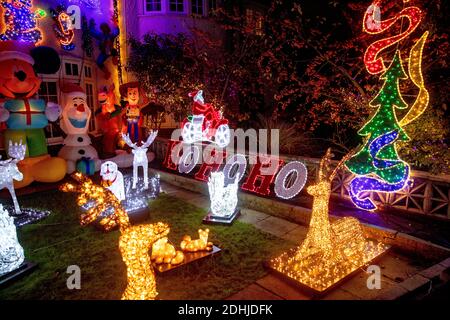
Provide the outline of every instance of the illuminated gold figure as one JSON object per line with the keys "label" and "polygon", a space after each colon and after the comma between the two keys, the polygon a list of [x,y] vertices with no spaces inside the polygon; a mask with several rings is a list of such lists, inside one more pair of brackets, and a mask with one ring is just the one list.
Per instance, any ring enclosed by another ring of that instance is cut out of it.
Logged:
{"label": "illuminated gold figure", "polygon": [[365,238],[363,231],[358,220],[350,217],[340,219],[330,224],[328,213],[329,200],[331,192],[331,184],[338,170],[351,155],[350,153],[342,159],[334,170],[330,174],[330,166],[331,152],[329,148],[320,163],[317,183],[307,188],[307,192],[313,196],[312,212],[309,229],[305,240],[296,250],[284,253],[270,262],[271,267],[287,276],[316,291],[323,292],[359,268],[368,263],[387,249],[386,245]]}
{"label": "illuminated gold figure", "polygon": [[127,287],[121,298],[125,300],[150,300],[155,299],[157,295],[155,277],[154,271],[150,262],[149,252],[154,242],[161,238],[166,237],[170,230],[167,224],[159,222],[159,223],[138,225],[132,226],[129,221],[128,215],[112,192],[102,186],[95,184],[91,179],[78,172],[71,176],[80,184],[77,186],[68,182],[60,187],[63,192],[73,192],[78,193],[77,203],[81,206],[90,201],[95,201],[95,205],[90,208],[86,213],[81,216],[81,224],[86,225],[98,219],[101,213],[110,207],[114,209],[111,215],[100,220],[100,224],[106,232],[119,225],[121,235],[119,239],[119,248],[124,262],[127,268]]}

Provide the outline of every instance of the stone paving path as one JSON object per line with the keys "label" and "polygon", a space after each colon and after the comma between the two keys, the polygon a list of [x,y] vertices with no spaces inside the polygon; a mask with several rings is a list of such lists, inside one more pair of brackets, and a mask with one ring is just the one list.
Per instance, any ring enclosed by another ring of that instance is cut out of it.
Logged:
{"label": "stone paving path", "polygon": [[[366,284],[368,275],[362,270],[352,278],[322,298],[326,300],[346,300],[375,299],[383,293],[391,292],[404,293],[408,292],[408,284],[399,283],[417,274],[416,278],[410,281],[421,281],[419,272],[427,267],[419,265],[412,259],[391,250],[377,262],[382,272],[381,289],[373,290],[368,289]],[[312,298],[272,274],[268,274],[254,283],[229,297],[230,300],[308,300]],[[251,224],[263,231],[291,242],[294,246],[299,244],[306,237],[307,227],[251,209],[241,208],[240,221]],[[206,196],[180,188],[162,181],[161,186],[163,191],[198,207],[208,210],[209,206],[209,200]]]}

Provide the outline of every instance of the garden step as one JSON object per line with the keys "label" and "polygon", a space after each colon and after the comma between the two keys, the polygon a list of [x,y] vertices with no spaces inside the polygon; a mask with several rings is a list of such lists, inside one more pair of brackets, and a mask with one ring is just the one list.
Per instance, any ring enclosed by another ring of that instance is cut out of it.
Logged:
{"label": "garden step", "polygon": [[283,299],[279,296],[271,292],[256,284],[252,284],[247,287],[226,299],[227,300],[281,300]]}
{"label": "garden step", "polygon": [[287,283],[279,278],[271,274],[270,274],[256,281],[257,284],[271,292],[287,300],[310,300],[310,297],[309,297]]}

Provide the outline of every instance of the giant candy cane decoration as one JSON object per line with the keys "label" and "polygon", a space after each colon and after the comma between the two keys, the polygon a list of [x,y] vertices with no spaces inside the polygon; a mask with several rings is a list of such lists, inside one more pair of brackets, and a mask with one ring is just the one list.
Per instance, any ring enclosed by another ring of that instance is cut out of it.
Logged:
{"label": "giant candy cane decoration", "polygon": [[382,57],[377,56],[384,50],[405,38],[415,30],[421,21],[423,15],[421,10],[417,7],[413,6],[405,8],[393,17],[383,21],[379,20],[376,14],[380,12],[379,7],[381,0],[376,0],[366,11],[363,21],[363,30],[370,34],[379,34],[384,32],[390,28],[399,20],[405,17],[410,21],[407,29],[399,34],[376,41],[369,46],[365,52],[364,57],[364,62],[369,73],[374,74],[379,74],[385,70],[385,66]]}

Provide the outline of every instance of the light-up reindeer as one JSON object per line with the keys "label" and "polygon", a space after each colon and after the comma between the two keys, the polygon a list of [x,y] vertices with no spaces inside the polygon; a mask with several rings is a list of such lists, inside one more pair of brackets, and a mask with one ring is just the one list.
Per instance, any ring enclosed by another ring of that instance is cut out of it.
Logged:
{"label": "light-up reindeer", "polygon": [[8,153],[11,158],[4,161],[0,161],[0,190],[6,187],[9,191],[13,200],[16,215],[17,214],[21,214],[21,210],[16,197],[13,180],[20,181],[23,179],[23,174],[19,170],[17,164],[20,161],[24,159],[26,152],[26,145],[23,145],[21,140],[19,144],[9,141],[9,149]]}
{"label": "light-up reindeer", "polygon": [[[170,230],[167,224],[160,222],[148,224],[131,225],[127,213],[117,198],[111,191],[100,185],[96,184],[90,179],[79,172],[77,172],[71,175],[79,184],[64,183],[60,188],[63,192],[73,192],[78,194],[77,203],[80,207],[90,201],[94,201],[95,205],[86,213],[81,216],[81,225],[85,226],[95,221],[100,218],[100,224],[105,231],[109,231],[118,226],[120,231],[119,244],[119,249],[123,260],[127,268],[127,286],[122,296],[122,300],[151,300],[155,299],[157,295],[155,274],[150,259],[149,252],[156,241],[167,236]],[[105,211],[109,207],[112,209],[113,213],[105,217],[101,217],[101,213]]]}
{"label": "light-up reindeer", "polygon": [[210,205],[211,211],[214,216],[227,217],[233,214],[236,208],[238,200],[237,194],[238,188],[239,174],[237,174],[233,183],[229,183],[226,187],[224,181],[224,172],[212,172],[209,179],[208,183],[208,187],[210,198]]}
{"label": "light-up reindeer", "polygon": [[352,156],[353,150],[341,160],[333,171],[330,170],[332,152],[329,148],[325,155],[321,160],[317,179],[316,183],[307,188],[307,192],[313,196],[312,214],[308,233],[297,254],[297,258],[308,259],[316,255],[321,255],[326,262],[331,263],[347,258],[344,252],[344,246],[357,247],[364,247],[365,242],[360,225],[357,219],[350,217],[345,217],[330,224],[329,215],[329,201],[331,193],[331,186],[332,182],[343,163]]}
{"label": "light-up reindeer", "polygon": [[135,189],[137,185],[138,177],[138,168],[141,167],[143,168],[144,182],[144,189],[148,189],[148,164],[147,151],[149,147],[155,139],[159,131],[151,131],[146,141],[147,142],[141,142],[142,146],[138,146],[137,143],[133,143],[130,138],[128,134],[126,135],[122,133],[122,138],[127,145],[132,148],[132,151],[134,155],[133,162],[133,181],[132,188]]}

